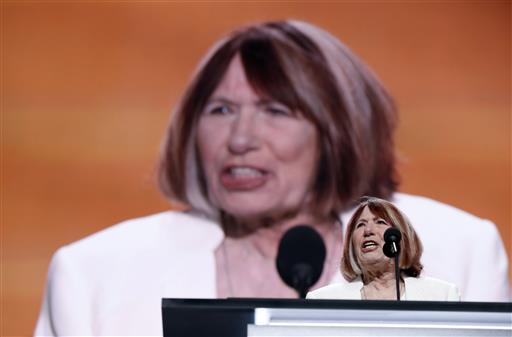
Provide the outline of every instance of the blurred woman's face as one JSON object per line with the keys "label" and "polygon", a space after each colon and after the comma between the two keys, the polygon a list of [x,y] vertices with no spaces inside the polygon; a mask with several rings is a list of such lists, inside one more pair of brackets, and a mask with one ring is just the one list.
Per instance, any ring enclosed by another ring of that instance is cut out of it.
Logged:
{"label": "blurred woman's face", "polygon": [[366,206],[361,214],[354,227],[352,235],[352,243],[355,255],[356,258],[362,268],[367,268],[372,265],[379,265],[383,263],[389,263],[390,259],[384,255],[383,250],[384,242],[384,233],[391,225],[383,219],[373,214],[370,210],[368,206]]}
{"label": "blurred woman's face", "polygon": [[239,219],[249,221],[267,217],[272,218],[281,216],[286,213],[301,210],[309,200],[317,162],[318,135],[315,126],[296,112],[291,111],[287,106],[268,98],[255,93],[248,82],[239,56],[235,56],[223,79],[210,98],[203,111],[198,124],[197,141],[202,166],[206,179],[210,197],[216,206]]}

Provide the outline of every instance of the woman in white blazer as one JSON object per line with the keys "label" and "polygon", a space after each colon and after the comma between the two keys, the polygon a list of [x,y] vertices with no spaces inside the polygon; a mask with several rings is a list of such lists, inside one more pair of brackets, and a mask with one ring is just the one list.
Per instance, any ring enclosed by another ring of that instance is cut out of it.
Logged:
{"label": "woman in white blazer", "polygon": [[[419,237],[407,217],[396,207],[388,201],[372,197],[363,197],[355,212],[348,224],[344,241],[343,256],[341,262],[341,271],[348,284],[332,284],[308,293],[307,298],[314,299],[363,299],[396,300],[399,294],[401,300],[452,301],[460,301],[459,291],[456,285],[430,277],[420,277],[423,267],[421,261],[423,246]],[[394,237],[393,241],[385,242],[386,234],[391,229],[396,229],[398,233]],[[397,278],[395,266],[397,253],[398,255],[398,290],[396,283]]]}
{"label": "woman in white blazer", "polygon": [[[217,42],[201,63],[173,116],[163,148],[160,169],[160,186],[166,197],[186,205],[187,212],[167,212],[124,222],[58,250],[51,262],[45,295],[35,335],[162,335],[161,297],[295,297],[296,293],[281,281],[275,268],[275,258],[282,233],[294,225],[307,223],[321,232],[327,247],[327,256],[318,287],[342,281],[337,273],[342,234],[355,201],[364,194],[393,199],[416,219],[426,243],[425,265],[429,275],[447,279],[461,286],[469,300],[503,300],[508,290],[506,255],[500,238],[493,224],[431,200],[396,193],[398,187],[393,139],[397,116],[391,97],[369,69],[345,46],[328,32],[304,22],[281,21],[257,24],[239,29]],[[436,230],[447,227],[467,237],[454,245],[435,235]],[[479,240],[479,254],[467,254],[467,244]],[[449,252],[455,252],[450,265],[438,263]]]}
{"label": "woman in white blazer", "polygon": [[[429,277],[409,277],[405,276],[403,279],[405,290],[400,300],[427,301],[460,301],[460,294],[457,286],[452,283]],[[346,284],[336,283],[315,290],[307,294],[307,299],[323,299],[356,300],[363,299],[361,295],[361,290],[365,286],[362,279],[358,278]]]}

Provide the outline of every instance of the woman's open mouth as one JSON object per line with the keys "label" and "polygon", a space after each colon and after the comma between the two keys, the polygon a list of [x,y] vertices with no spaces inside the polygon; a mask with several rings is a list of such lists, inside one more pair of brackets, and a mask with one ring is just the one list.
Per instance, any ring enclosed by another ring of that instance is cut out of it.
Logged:
{"label": "woman's open mouth", "polygon": [[364,253],[373,251],[379,248],[380,246],[376,241],[370,240],[366,240],[368,241],[364,241],[361,246],[361,251]]}
{"label": "woman's open mouth", "polygon": [[263,170],[252,167],[246,166],[230,166],[222,171],[220,179],[223,187],[229,190],[249,190],[253,189],[258,188],[264,185],[268,179],[268,172]]}

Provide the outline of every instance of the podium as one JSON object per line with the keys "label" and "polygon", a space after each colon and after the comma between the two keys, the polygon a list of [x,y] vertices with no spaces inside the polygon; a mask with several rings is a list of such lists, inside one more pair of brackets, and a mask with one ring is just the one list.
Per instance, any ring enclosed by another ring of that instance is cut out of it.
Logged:
{"label": "podium", "polygon": [[230,299],[162,299],[162,312],[164,337],[247,337],[280,336],[284,337],[299,336],[411,336],[417,337],[430,336],[512,336],[512,303],[470,302],[368,301],[336,300],[268,299],[251,299],[234,298]]}

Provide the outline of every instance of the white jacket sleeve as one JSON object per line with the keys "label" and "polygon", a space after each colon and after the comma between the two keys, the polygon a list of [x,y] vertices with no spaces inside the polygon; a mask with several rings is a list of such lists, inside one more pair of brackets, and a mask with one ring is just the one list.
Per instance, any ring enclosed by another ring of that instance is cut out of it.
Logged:
{"label": "white jacket sleeve", "polygon": [[464,293],[462,293],[463,299],[467,301],[486,301],[491,302],[510,301],[510,290],[508,266],[508,258],[503,243],[495,225],[489,221],[482,221],[485,226],[485,230],[481,230],[474,242],[469,243],[467,261],[472,261],[467,266],[467,281]]}
{"label": "white jacket sleeve", "polygon": [[90,317],[91,313],[87,311],[89,297],[86,290],[86,276],[78,270],[76,263],[73,263],[71,258],[66,255],[66,249],[65,247],[58,250],[54,255],[50,265],[45,293],[41,310],[36,326],[34,336],[60,336],[83,335],[94,335],[90,325]]}

